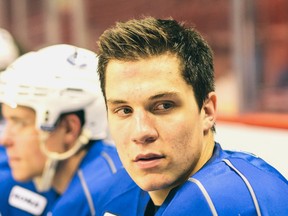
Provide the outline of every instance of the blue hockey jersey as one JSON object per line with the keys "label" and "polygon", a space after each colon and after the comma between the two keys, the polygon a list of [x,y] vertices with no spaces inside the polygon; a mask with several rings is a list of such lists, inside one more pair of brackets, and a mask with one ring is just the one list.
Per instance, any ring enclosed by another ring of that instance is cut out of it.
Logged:
{"label": "blue hockey jersey", "polygon": [[[115,147],[104,144],[102,141],[95,141],[91,146],[64,193],[60,195],[56,195],[56,193],[49,192],[48,194],[41,194],[47,201],[47,205],[44,211],[41,215],[49,215],[58,216],[69,215],[82,216],[95,215],[95,208],[96,204],[95,201],[98,196],[98,190],[100,190],[105,183],[122,165],[120,161]],[[11,191],[15,186],[15,182],[9,187],[4,188],[0,183],[1,191],[5,191],[6,206],[0,206],[0,216],[19,216],[34,215],[22,209],[19,209],[9,204],[7,200],[10,195],[11,198]],[[28,189],[35,193],[35,189],[30,181],[30,183],[20,185],[25,189]]]}
{"label": "blue hockey jersey", "polygon": [[32,181],[23,183],[24,182],[16,182],[13,178],[11,170],[9,166],[5,148],[2,146],[0,146],[0,216],[14,216],[18,215],[25,216],[29,216],[39,214],[44,214],[50,208],[51,208],[54,201],[59,196],[52,190],[46,192],[40,193],[36,193],[36,189]]}
{"label": "blue hockey jersey", "polygon": [[[183,184],[172,190],[167,197],[164,202],[156,212],[155,216],[176,216],[199,215],[203,216],[214,215],[239,215],[244,216],[265,215],[288,215],[288,182],[278,171],[261,159],[253,155],[241,152],[227,151],[222,150],[219,144],[216,142],[212,158],[198,171]],[[102,195],[102,200],[96,209],[96,216],[111,216],[113,215],[124,216],[128,215],[143,216],[149,199],[149,195],[134,184],[128,175],[119,172],[113,180],[113,184],[105,191],[106,195]]]}

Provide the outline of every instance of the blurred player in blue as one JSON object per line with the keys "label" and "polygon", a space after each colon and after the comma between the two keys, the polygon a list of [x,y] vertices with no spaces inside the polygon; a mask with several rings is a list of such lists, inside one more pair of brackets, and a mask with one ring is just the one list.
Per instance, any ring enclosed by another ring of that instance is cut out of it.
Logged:
{"label": "blurred player in blue", "polygon": [[9,165],[14,181],[23,182],[23,185],[16,185],[11,188],[7,187],[6,196],[9,192],[8,205],[4,206],[0,205],[0,212],[2,216],[11,215],[95,215],[95,201],[98,191],[107,180],[122,166],[115,148],[110,141],[107,123],[107,117],[104,99],[102,95],[98,76],[96,72],[97,66],[97,57],[93,52],[82,48],[64,44],[59,44],[43,48],[35,52],[29,52],[16,59],[5,71],[0,73],[0,99],[3,119],[5,123],[0,142],[6,149]]}
{"label": "blurred player in blue", "polygon": [[[217,95],[215,94],[213,60],[212,52],[208,44],[194,28],[190,28],[172,19],[162,20],[148,17],[142,19],[119,22],[112,28],[105,31],[99,39],[99,58],[98,71],[100,75],[101,86],[107,105],[109,126],[121,160],[127,172],[120,172],[113,178],[114,182],[104,192],[96,212],[99,215],[141,215],[150,216],[225,215],[288,215],[288,184],[286,179],[276,170],[261,159],[249,154],[222,150],[221,146],[214,141],[216,115]],[[148,191],[150,199],[142,198],[143,191]],[[133,179],[140,188],[134,187],[129,176]],[[129,182],[120,187],[116,182]]]}
{"label": "blurred player in blue", "polygon": [[[13,187],[18,188],[23,188],[32,193],[36,192],[36,188],[32,181],[22,182],[18,182],[14,180],[8,161],[8,158],[4,146],[0,145],[0,193],[1,191],[0,200],[0,212],[2,216],[9,215],[26,215],[28,216],[32,214],[14,207],[10,206],[9,202],[9,198],[11,191]],[[21,55],[21,53],[13,37],[8,31],[4,29],[0,29],[0,71],[5,70],[8,65]],[[54,200],[57,195],[54,191],[50,190],[46,192],[40,192],[37,194],[35,194],[38,198],[46,200]],[[5,125],[5,121],[3,119],[1,114],[0,117],[0,133],[1,135]],[[47,202],[46,207],[48,209],[51,202]],[[23,194],[22,198],[25,198],[25,194]]]}

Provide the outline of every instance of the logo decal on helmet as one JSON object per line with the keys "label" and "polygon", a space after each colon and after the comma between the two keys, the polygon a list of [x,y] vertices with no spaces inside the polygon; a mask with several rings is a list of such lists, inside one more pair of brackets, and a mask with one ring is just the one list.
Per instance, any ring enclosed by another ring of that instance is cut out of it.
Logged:
{"label": "logo decal on helmet", "polygon": [[87,64],[85,62],[85,56],[79,56],[78,53],[77,48],[76,48],[74,53],[70,56],[67,59],[67,61],[71,64],[80,68],[83,68],[87,66]]}

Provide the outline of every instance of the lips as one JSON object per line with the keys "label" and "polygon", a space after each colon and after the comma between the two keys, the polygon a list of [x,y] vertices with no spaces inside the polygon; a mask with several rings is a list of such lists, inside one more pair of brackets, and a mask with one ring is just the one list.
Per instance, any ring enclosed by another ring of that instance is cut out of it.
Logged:
{"label": "lips", "polygon": [[19,157],[10,155],[7,153],[9,164],[14,163],[20,161],[20,158]]}
{"label": "lips", "polygon": [[162,155],[150,153],[151,154],[141,154],[136,157],[134,161],[136,162],[139,161],[146,161],[160,159],[165,157]]}
{"label": "lips", "polygon": [[15,158],[11,158],[10,160],[9,158],[9,166],[10,166],[12,170],[17,170],[21,167],[21,163],[22,164],[20,159]]}
{"label": "lips", "polygon": [[16,157],[9,157],[9,160],[10,162],[15,161],[20,161],[20,158]]}
{"label": "lips", "polygon": [[20,159],[16,157],[9,157],[9,161],[19,161]]}
{"label": "lips", "polygon": [[150,154],[141,154],[137,155],[137,156],[134,161],[140,169],[147,169],[156,168],[161,162],[161,161],[166,157],[160,154],[148,153]]}

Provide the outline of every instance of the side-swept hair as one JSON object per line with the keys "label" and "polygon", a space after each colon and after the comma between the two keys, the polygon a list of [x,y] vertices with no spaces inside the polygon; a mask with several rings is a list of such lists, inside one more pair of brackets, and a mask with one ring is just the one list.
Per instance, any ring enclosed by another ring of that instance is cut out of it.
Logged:
{"label": "side-swept hair", "polygon": [[180,67],[183,77],[187,84],[192,86],[199,109],[201,109],[202,106],[209,93],[215,90],[214,83],[213,55],[212,51],[207,43],[198,31],[193,28],[185,27],[183,23],[180,23],[172,19],[163,20],[150,17],[148,17],[138,20],[134,19],[124,22],[119,22],[112,28],[106,30],[100,37],[98,43],[99,53],[98,71],[100,78],[102,90],[105,98],[105,74],[107,65],[110,60],[115,59],[125,61],[133,61],[163,54],[170,53],[177,56],[182,64]]}

